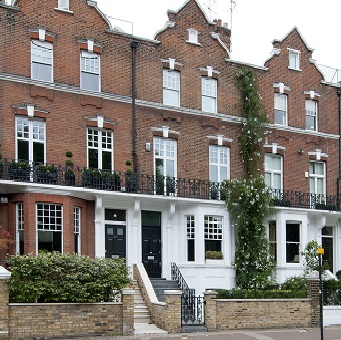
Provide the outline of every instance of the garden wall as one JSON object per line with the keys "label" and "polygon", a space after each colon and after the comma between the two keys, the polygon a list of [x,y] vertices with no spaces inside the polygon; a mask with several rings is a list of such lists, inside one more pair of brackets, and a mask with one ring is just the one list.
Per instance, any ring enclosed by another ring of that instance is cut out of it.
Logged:
{"label": "garden wall", "polygon": [[0,270],[0,339],[23,339],[42,338],[63,337],[94,336],[106,335],[110,336],[119,335],[130,335],[134,333],[134,290],[130,289],[123,289],[121,292],[121,302],[117,303],[9,303],[8,292],[6,284],[2,278],[6,278]]}
{"label": "garden wall", "polygon": [[317,327],[319,323],[318,281],[308,281],[308,299],[263,299],[259,300],[229,299],[216,299],[217,293],[214,291],[206,291],[205,296],[206,305],[205,306],[205,322],[206,326],[209,331],[230,329],[285,328]]}
{"label": "garden wall", "polygon": [[49,303],[25,304],[11,303],[9,306],[9,333],[11,339],[18,339],[38,337],[55,337],[57,334],[62,337],[92,335],[112,335],[123,334],[122,321],[122,303],[71,303],[55,304]]}

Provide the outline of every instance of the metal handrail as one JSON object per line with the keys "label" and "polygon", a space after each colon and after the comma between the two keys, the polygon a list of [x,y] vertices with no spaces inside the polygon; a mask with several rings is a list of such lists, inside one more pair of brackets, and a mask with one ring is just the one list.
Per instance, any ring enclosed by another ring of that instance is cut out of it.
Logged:
{"label": "metal handrail", "polygon": [[195,296],[195,290],[188,287],[188,285],[182,275],[179,269],[176,264],[177,263],[171,262],[171,279],[177,282],[181,290],[184,297]]}

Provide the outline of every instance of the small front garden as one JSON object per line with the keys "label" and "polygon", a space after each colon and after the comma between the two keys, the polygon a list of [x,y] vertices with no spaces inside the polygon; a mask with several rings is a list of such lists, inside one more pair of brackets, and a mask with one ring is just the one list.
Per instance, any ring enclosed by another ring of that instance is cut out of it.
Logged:
{"label": "small front garden", "polygon": [[9,292],[10,302],[21,303],[76,302],[107,302],[114,301],[116,296],[122,288],[127,287],[130,282],[128,270],[124,259],[91,258],[83,256],[68,254],[40,252],[37,256],[29,255],[11,257],[9,261],[9,268],[12,274],[10,279],[6,280]]}

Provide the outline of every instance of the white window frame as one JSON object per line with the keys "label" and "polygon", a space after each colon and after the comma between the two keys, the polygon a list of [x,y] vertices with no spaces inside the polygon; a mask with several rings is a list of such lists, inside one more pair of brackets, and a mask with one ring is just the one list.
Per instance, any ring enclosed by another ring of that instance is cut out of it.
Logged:
{"label": "white window frame", "polygon": [[163,104],[168,105],[176,106],[180,107],[180,72],[173,70],[167,69],[163,69]]}
{"label": "white window frame", "polygon": [[[264,155],[264,168],[266,184],[272,189],[274,190],[278,190],[282,191],[283,189],[283,156],[279,155],[276,155],[268,153]],[[267,166],[269,162],[267,162],[267,159],[280,159],[280,169],[274,169]],[[275,188],[275,177],[276,175],[280,175],[281,179],[280,180],[280,188]],[[266,178],[268,174],[269,176],[270,174],[270,183],[268,183]]]}
{"label": "white window frame", "polygon": [[[80,56],[80,86],[82,90],[86,90],[96,92],[101,92],[101,71],[100,54],[96,53],[90,53],[86,51],[81,51]],[[83,78],[87,75],[91,75],[97,78],[97,83],[95,79],[93,82],[89,82],[91,86],[89,86],[87,81]]]}
{"label": "white window frame", "polygon": [[[34,118],[34,119],[29,118],[21,116],[17,116],[15,121],[16,127],[16,159],[20,158],[19,157],[19,150],[18,144],[19,140],[28,142],[28,161],[37,161],[45,163],[46,157],[46,124],[44,120]],[[44,147],[44,151],[43,160],[38,160],[34,159],[34,143],[41,143]]]}
{"label": "white window frame", "polygon": [[289,64],[288,68],[294,70],[300,70],[300,56],[301,52],[298,50],[292,49],[288,49],[289,53],[288,54]]}
{"label": "white window frame", "polygon": [[[16,206],[16,254],[20,254],[20,234],[22,234],[23,239],[24,237],[24,208],[23,203],[17,203]],[[25,244],[24,247],[25,249]]]}
{"label": "white window frame", "polygon": [[[313,195],[317,195],[314,199],[311,197],[313,200],[311,203],[312,205],[317,204],[325,204],[326,202],[326,166],[325,162],[317,161],[310,161],[309,164],[309,179],[310,193]],[[323,174],[316,174],[314,168],[312,172],[312,165],[316,165],[317,164],[322,165],[323,170]],[[323,184],[322,192],[319,192],[318,188],[318,184],[322,179],[322,186]],[[312,183],[313,181],[313,185],[312,187]]]}
{"label": "white window frame", "polygon": [[[305,103],[306,121],[306,130],[311,131],[318,131],[318,105],[317,101],[309,99],[306,99]],[[307,125],[307,118],[309,117],[313,117],[314,121],[314,126],[312,126],[308,128]]]}
{"label": "white window frame", "polygon": [[217,113],[217,89],[218,83],[216,79],[210,78],[202,77],[202,111],[206,112]]}
{"label": "white window frame", "polygon": [[[321,244],[323,249],[324,247],[325,251],[325,256],[328,249],[322,244],[324,244],[324,240],[328,240],[328,239],[332,241],[332,248],[331,246],[332,255],[331,253],[332,259],[332,268],[329,268],[334,274],[336,266],[335,265],[337,260],[335,255],[336,255],[335,251],[335,247],[336,243],[334,240],[335,231],[334,227],[326,225],[321,229]],[[331,229],[331,235],[327,234],[324,234],[324,230],[328,230],[326,228]],[[326,259],[324,256],[323,259],[324,263],[326,260]]]}
{"label": "white window frame", "polygon": [[[160,159],[163,160],[163,173],[158,175],[172,177],[177,178],[177,141],[170,138],[154,137],[154,175],[157,175],[156,169],[156,159]],[[173,171],[174,175],[171,175],[168,170],[167,163],[168,160],[173,162]]]}
{"label": "white window frame", "polygon": [[[225,180],[229,180],[230,178],[230,148],[225,146],[211,145],[209,147],[209,153],[210,169],[209,167],[210,175],[210,180],[211,182],[220,183],[224,181]],[[216,168],[217,180],[216,182],[213,178],[213,168]],[[226,174],[226,178],[224,178],[223,173],[224,171]]]}
{"label": "white window frame", "polygon": [[[286,221],[285,230],[286,234],[285,239],[285,252],[286,250],[285,257],[285,261],[287,265],[293,264],[294,265],[299,265],[301,261],[301,250],[302,234],[301,236],[302,229],[302,225],[300,221]],[[287,237],[287,229],[288,225],[298,225],[299,230],[298,234],[299,238],[298,242],[296,241],[288,240]],[[287,253],[288,249],[287,249],[289,244],[293,244],[298,245],[298,254],[296,254],[293,261],[289,262],[287,262]],[[295,257],[297,256],[298,258]]]}
{"label": "white window frame", "polygon": [[199,33],[196,29],[192,28],[188,28],[190,29],[187,29],[188,33],[188,40],[186,42],[192,43],[194,44],[198,44],[198,33]]}
{"label": "white window frame", "polygon": [[[49,82],[53,82],[53,44],[49,42],[37,40],[31,40],[31,79],[40,81]],[[47,68],[46,73],[49,76],[45,78],[39,75],[44,73],[39,70],[39,67],[49,68],[49,71]],[[37,73],[39,74],[36,77],[35,74]]]}
{"label": "white window frame", "polygon": [[[220,241],[220,246],[222,253],[223,251],[223,217],[221,216],[209,215],[204,215],[204,240],[207,241]],[[206,241],[205,244],[205,254],[208,249],[206,249]]]}
{"label": "white window frame", "polygon": [[[186,229],[187,247],[187,261],[190,262],[195,262],[195,220],[195,216],[193,215],[190,215],[186,216]],[[193,241],[194,255],[193,253],[194,257],[192,261],[188,260],[189,254],[189,241]]]}
{"label": "white window frame", "polygon": [[[288,124],[288,107],[287,105],[288,97],[286,94],[276,93],[274,95],[274,124],[278,125],[282,125],[287,126]],[[277,123],[276,120],[276,112],[277,112],[282,115],[282,123]]]}
{"label": "white window frame", "polygon": [[69,0],[58,0],[58,9],[60,9],[64,10],[69,11]]}
{"label": "white window frame", "polygon": [[155,189],[156,194],[176,196],[177,160],[177,141],[173,139],[169,138],[154,137],[154,141],[153,145],[154,149],[154,173],[156,182]]}
{"label": "white window frame", "polygon": [[81,208],[79,207],[74,207],[74,238],[78,237],[77,238],[78,249],[77,253],[75,248],[74,251],[74,252],[79,255],[81,255]]}
{"label": "white window frame", "polygon": [[97,156],[98,161],[97,168],[99,169],[103,169],[103,152],[110,152],[111,154],[110,163],[111,161],[111,169],[105,169],[108,170],[114,170],[114,136],[112,131],[110,130],[87,127],[87,166],[90,167],[89,152],[90,149],[97,150],[98,155]]}
{"label": "white window frame", "polygon": [[[272,220],[268,222],[268,234],[269,250],[269,254],[272,255],[272,248],[274,251],[274,261],[277,262],[277,222],[276,220]],[[273,228],[273,233],[271,232],[270,228]],[[273,238],[271,237],[272,235],[273,237]]]}
{"label": "white window frame", "polygon": [[[39,232],[44,232],[61,233],[60,238],[61,236],[61,253],[63,253],[63,207],[61,204],[45,203],[36,203],[36,251],[38,255],[39,248]],[[56,216],[58,215],[57,211],[60,211],[60,216]],[[38,212],[43,211],[42,215]],[[47,216],[44,212],[48,212]],[[39,207],[42,206],[42,208]],[[48,221],[48,223],[45,222]],[[55,223],[52,222],[55,221]]]}

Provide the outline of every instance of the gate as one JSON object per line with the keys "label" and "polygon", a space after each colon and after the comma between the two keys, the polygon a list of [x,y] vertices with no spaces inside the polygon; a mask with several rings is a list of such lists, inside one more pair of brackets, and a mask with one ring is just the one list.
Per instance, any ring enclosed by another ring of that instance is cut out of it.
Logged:
{"label": "gate", "polygon": [[204,297],[196,296],[189,294],[188,295],[182,294],[181,305],[182,326],[204,326],[204,303],[205,305]]}

